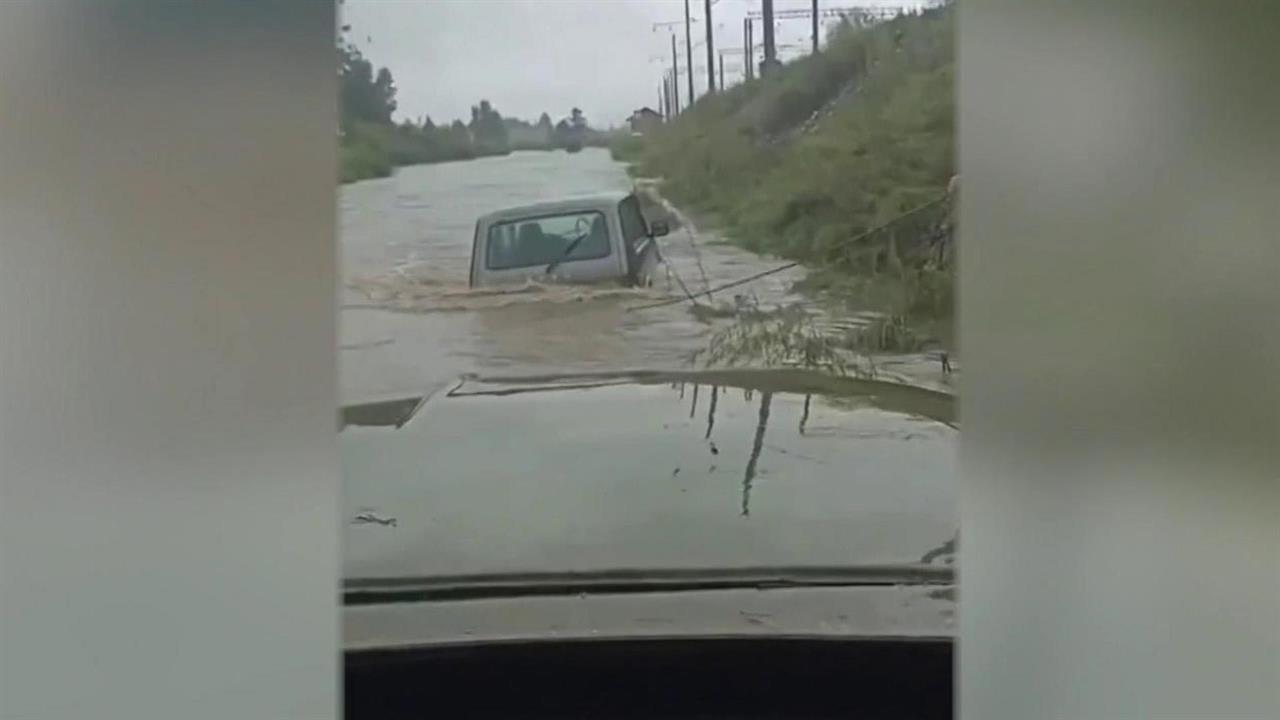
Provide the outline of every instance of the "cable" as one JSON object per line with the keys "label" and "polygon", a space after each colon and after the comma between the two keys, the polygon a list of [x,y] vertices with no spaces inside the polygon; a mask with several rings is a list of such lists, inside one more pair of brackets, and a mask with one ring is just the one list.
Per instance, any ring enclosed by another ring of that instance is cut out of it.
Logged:
{"label": "cable", "polygon": [[698,304],[695,298],[696,296],[690,292],[687,286],[673,266],[667,265],[670,271],[687,297],[682,299],[678,298],[677,301],[687,299],[695,305]]}
{"label": "cable", "polygon": [[[696,294],[689,294],[686,287],[686,298],[675,298],[644,305],[629,307],[626,312],[656,308],[684,302],[686,299],[693,302],[695,298],[705,295],[709,296],[713,293],[733,287],[801,265],[801,262],[792,262],[712,288]],[[848,241],[851,245],[919,211],[940,203],[947,199],[950,195],[946,194],[940,197],[913,208],[878,226],[864,232]]]}
{"label": "cable", "polygon": [[734,281],[685,297],[674,298],[654,303],[626,308],[626,312],[655,308],[683,302],[689,300],[733,287],[798,266],[801,262],[791,262],[775,268]]}
{"label": "cable", "polygon": [[700,251],[694,234],[687,223],[687,218],[682,218],[682,223],[695,257],[695,261],[700,273],[704,290],[710,299],[712,290],[704,267]]}

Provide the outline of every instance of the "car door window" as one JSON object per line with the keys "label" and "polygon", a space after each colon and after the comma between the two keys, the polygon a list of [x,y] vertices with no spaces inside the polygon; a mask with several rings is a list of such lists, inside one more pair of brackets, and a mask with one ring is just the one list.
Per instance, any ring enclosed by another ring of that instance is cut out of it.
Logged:
{"label": "car door window", "polygon": [[602,258],[610,254],[608,227],[604,214],[598,211],[585,211],[500,222],[490,227],[486,247],[486,268],[496,270],[545,265],[558,261],[562,263]]}

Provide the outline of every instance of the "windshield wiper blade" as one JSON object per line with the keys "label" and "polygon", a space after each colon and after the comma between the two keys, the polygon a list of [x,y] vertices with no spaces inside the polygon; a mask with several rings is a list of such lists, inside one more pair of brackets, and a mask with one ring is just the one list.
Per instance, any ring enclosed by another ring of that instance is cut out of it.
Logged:
{"label": "windshield wiper blade", "polygon": [[566,247],[561,256],[552,261],[547,267],[544,272],[548,274],[552,272],[556,267],[564,261],[589,234],[587,233],[574,238]]}
{"label": "windshield wiper blade", "polygon": [[908,563],[904,564],[846,567],[783,567],[779,568],[619,570],[585,572],[530,573],[389,578],[356,578],[344,580],[343,603],[347,605],[590,594],[632,594],[714,590],[953,584],[955,580],[954,567]]}

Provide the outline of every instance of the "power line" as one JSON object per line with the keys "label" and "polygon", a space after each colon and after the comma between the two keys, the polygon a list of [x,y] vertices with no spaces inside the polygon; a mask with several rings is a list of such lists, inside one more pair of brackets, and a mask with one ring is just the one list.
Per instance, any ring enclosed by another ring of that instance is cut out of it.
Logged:
{"label": "power line", "polygon": [[[685,20],[676,20],[678,21],[657,22],[651,23],[651,31],[655,31],[659,28],[671,28],[676,27],[685,23]],[[693,17],[688,21],[694,23],[699,22],[699,18]]]}
{"label": "power line", "polygon": [[741,285],[754,280],[799,266],[801,262],[791,262],[780,266],[758,273],[696,293],[691,294],[686,297],[679,297],[644,305],[630,307],[625,310],[628,312],[649,309],[681,303],[687,301],[695,301],[695,298]]}
{"label": "power line", "polygon": [[[686,287],[686,297],[679,297],[644,305],[628,307],[625,312],[649,309],[666,306],[683,302],[687,300],[696,304],[695,298],[741,285],[763,277],[787,270],[802,265],[798,261],[788,263],[697,293],[689,294]],[[845,245],[852,245],[871,235],[884,229],[905,218],[923,210],[941,203],[951,197],[948,193],[910,209],[883,223],[866,231],[847,241]]]}
{"label": "power line", "polygon": [[[846,6],[820,9],[819,14],[824,17],[841,17],[847,15],[858,15],[877,18],[891,18],[919,8],[933,7],[928,3],[917,6]],[[775,20],[809,18],[813,10],[806,8],[775,10],[771,14]],[[765,14],[761,11],[752,10],[747,12],[747,17],[754,19],[762,19]]]}

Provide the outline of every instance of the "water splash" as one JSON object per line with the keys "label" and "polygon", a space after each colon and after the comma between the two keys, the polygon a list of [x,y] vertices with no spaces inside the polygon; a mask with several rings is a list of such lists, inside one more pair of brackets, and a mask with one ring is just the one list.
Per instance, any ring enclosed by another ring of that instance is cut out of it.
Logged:
{"label": "water splash", "polygon": [[426,313],[439,312],[460,312],[501,308],[524,304],[564,304],[594,301],[639,301],[667,297],[664,292],[649,288],[638,288],[609,283],[592,285],[574,285],[553,283],[531,278],[522,284],[497,287],[474,288],[454,271],[425,264],[398,266],[387,273],[355,276],[347,287],[361,294],[374,306],[397,311]]}

